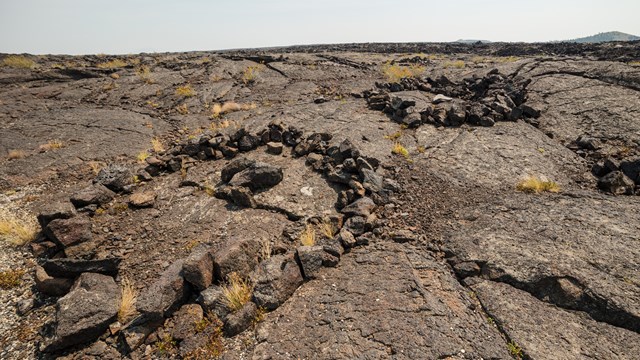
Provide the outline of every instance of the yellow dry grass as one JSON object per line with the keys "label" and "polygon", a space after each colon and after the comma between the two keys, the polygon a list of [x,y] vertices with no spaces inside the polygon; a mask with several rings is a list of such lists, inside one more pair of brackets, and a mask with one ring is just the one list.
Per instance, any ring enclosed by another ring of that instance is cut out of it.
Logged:
{"label": "yellow dry grass", "polygon": [[153,138],[151,141],[152,147],[154,151],[155,152],[157,153],[165,151],[165,149],[160,139],[158,138]]}
{"label": "yellow dry grass", "polygon": [[151,155],[146,151],[142,151],[137,155],[137,159],[139,163],[145,163],[145,160]]}
{"label": "yellow dry grass", "polygon": [[191,97],[196,95],[196,91],[192,88],[191,84],[186,84],[188,85],[181,86],[176,89],[175,94],[182,97]]}
{"label": "yellow dry grass", "polygon": [[22,217],[20,217],[7,211],[2,211],[0,214],[0,238],[14,245],[21,246],[34,240],[38,231],[37,227],[34,221],[29,221]]}
{"label": "yellow dry grass", "polygon": [[119,68],[127,66],[127,62],[123,60],[119,59],[115,59],[110,61],[100,63],[96,65],[98,68],[107,69],[112,69]]}
{"label": "yellow dry grass", "polygon": [[211,118],[218,118],[222,115],[233,112],[253,109],[257,106],[254,104],[241,104],[234,102],[225,102],[223,105],[215,103],[212,107],[212,113]]}
{"label": "yellow dry grass", "polygon": [[453,61],[445,62],[444,67],[447,68],[451,67],[455,68],[460,69],[464,68],[466,66],[464,61],[460,60],[456,60],[458,61]]}
{"label": "yellow dry grass", "polygon": [[96,161],[89,161],[89,166],[94,175],[97,175],[102,168],[106,165],[104,162]]}
{"label": "yellow dry grass", "polygon": [[0,289],[8,290],[19,286],[22,282],[22,277],[26,271],[22,269],[14,269],[12,270],[0,271]]}
{"label": "yellow dry grass", "polygon": [[20,150],[10,150],[7,157],[10,160],[21,159],[25,157],[26,157],[26,153],[24,151]]}
{"label": "yellow dry grass", "polygon": [[65,145],[61,140],[55,139],[51,140],[47,143],[39,146],[39,150],[42,152],[59,149],[64,147]]}
{"label": "yellow dry grass", "polygon": [[259,66],[250,66],[245,69],[243,73],[242,80],[245,85],[255,82],[256,76],[259,71],[260,71],[261,67]]}
{"label": "yellow dry grass", "polygon": [[410,157],[409,156],[409,152],[401,143],[397,142],[395,142],[393,147],[392,149],[392,153],[398,155],[400,155],[406,158]]}
{"label": "yellow dry grass", "polygon": [[316,239],[316,232],[312,225],[311,224],[307,224],[304,230],[301,234],[299,239],[301,243],[305,246],[311,246],[315,245]]}
{"label": "yellow dry grass", "polygon": [[558,193],[560,190],[560,186],[555,182],[541,179],[535,176],[529,176],[522,180],[516,185],[516,189],[523,192],[530,193],[536,193],[547,192]]}
{"label": "yellow dry grass", "polygon": [[320,231],[325,237],[330,238],[330,239],[334,237],[335,233],[335,228],[333,224],[330,220],[324,220],[320,225]]}
{"label": "yellow dry grass", "polygon": [[31,69],[36,67],[36,63],[32,60],[24,56],[15,55],[11,55],[3,59],[2,64],[8,67],[24,69]]}
{"label": "yellow dry grass", "polygon": [[267,239],[266,239],[262,241],[261,242],[260,246],[261,244],[259,255],[259,259],[262,261],[269,259],[271,257],[272,249],[271,241]]}
{"label": "yellow dry grass", "polygon": [[240,310],[251,299],[252,287],[249,282],[244,279],[238,274],[234,272],[228,276],[226,285],[222,287],[222,291],[225,298],[225,303],[229,309],[234,312]]}
{"label": "yellow dry grass", "polygon": [[425,72],[425,68],[422,66],[414,64],[409,66],[401,66],[393,64],[389,62],[383,64],[381,70],[387,81],[392,82],[397,82],[404,78],[413,78],[421,76]]}
{"label": "yellow dry grass", "polygon": [[126,277],[121,280],[121,300],[119,305],[118,314],[118,321],[123,324],[135,314],[135,305],[137,298],[137,291],[135,288],[133,283]]}
{"label": "yellow dry grass", "polygon": [[189,114],[189,112],[187,104],[182,104],[178,106],[175,109],[177,112],[183,115],[185,115]]}

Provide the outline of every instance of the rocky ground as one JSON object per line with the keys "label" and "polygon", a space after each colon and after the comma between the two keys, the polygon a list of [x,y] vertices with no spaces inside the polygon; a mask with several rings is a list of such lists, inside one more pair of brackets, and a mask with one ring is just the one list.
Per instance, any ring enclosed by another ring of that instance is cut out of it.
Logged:
{"label": "rocky ground", "polygon": [[[211,359],[635,359],[640,347],[640,42],[619,44],[473,45],[433,44],[361,44],[170,54],[0,57],[0,237],[0,299],[0,359],[159,359],[166,358]],[[223,294],[232,280],[249,289],[236,305]],[[15,245],[17,235],[4,224],[24,225],[28,244]],[[540,193],[522,184],[533,177]],[[130,312],[123,303],[136,297]]]}

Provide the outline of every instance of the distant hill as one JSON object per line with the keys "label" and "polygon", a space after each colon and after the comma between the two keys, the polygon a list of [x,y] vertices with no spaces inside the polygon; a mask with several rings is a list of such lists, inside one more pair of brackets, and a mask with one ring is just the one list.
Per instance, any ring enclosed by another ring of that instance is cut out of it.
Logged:
{"label": "distant hill", "polygon": [[481,43],[491,43],[491,41],[485,40],[481,40],[463,39],[459,39],[459,40],[452,42],[455,43],[472,44],[480,42]]}
{"label": "distant hill", "polygon": [[601,33],[591,36],[569,40],[565,42],[584,43],[597,43],[615,41],[631,41],[640,40],[639,36],[632,35],[620,32],[615,31],[609,32]]}

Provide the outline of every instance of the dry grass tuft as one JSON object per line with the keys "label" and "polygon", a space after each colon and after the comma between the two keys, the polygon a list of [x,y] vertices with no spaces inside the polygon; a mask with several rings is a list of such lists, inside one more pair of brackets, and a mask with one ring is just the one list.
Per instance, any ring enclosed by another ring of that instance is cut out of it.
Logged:
{"label": "dry grass tuft", "polygon": [[394,141],[398,140],[402,135],[402,131],[400,130],[392,134],[386,135],[383,137],[386,139]]}
{"label": "dry grass tuft", "polygon": [[225,302],[228,308],[234,312],[240,310],[251,299],[252,287],[249,282],[244,279],[238,274],[234,272],[227,276],[227,284],[221,289],[225,298]]}
{"label": "dry grass tuft", "polygon": [[104,162],[96,161],[89,161],[89,166],[94,175],[97,175],[100,171],[106,164]]}
{"label": "dry grass tuft", "polygon": [[135,314],[135,305],[137,298],[137,291],[134,286],[133,282],[132,282],[127,278],[123,278],[121,282],[121,300],[119,305],[118,314],[118,321],[123,324]]}
{"label": "dry grass tuft", "polygon": [[401,143],[397,142],[395,142],[393,147],[392,149],[392,153],[398,155],[400,155],[406,158],[409,158],[409,152]]}
{"label": "dry grass tuft", "polygon": [[25,157],[26,157],[26,153],[24,151],[20,150],[10,150],[7,157],[10,160],[21,159]]}
{"label": "dry grass tuft", "polygon": [[253,109],[256,108],[256,104],[241,104],[234,102],[227,102],[222,105],[218,104],[214,104],[212,107],[212,113],[211,118],[218,118],[222,115],[233,112]]}
{"label": "dry grass tuft", "polygon": [[145,160],[151,155],[146,151],[142,151],[137,155],[137,159],[139,163],[145,163]]}
{"label": "dry grass tuft", "polygon": [[506,57],[497,57],[495,60],[495,62],[500,63],[509,63],[518,61],[521,58],[514,56],[508,56]]}
{"label": "dry grass tuft", "polygon": [[8,290],[19,286],[22,282],[22,277],[26,271],[22,269],[15,269],[13,270],[0,271],[0,289]]}
{"label": "dry grass tuft", "polygon": [[113,60],[97,64],[96,66],[99,68],[106,69],[111,69],[120,68],[124,67],[128,65],[126,61],[119,59],[115,59]]}
{"label": "dry grass tuft", "polygon": [[558,193],[560,190],[560,186],[555,182],[547,180],[543,180],[534,176],[530,176],[520,181],[516,186],[516,190],[528,193],[536,193],[547,192]]}
{"label": "dry grass tuft", "polygon": [[187,104],[183,104],[176,107],[175,110],[182,115],[186,115],[190,113],[189,112]]}
{"label": "dry grass tuft", "polygon": [[36,63],[32,60],[26,57],[22,56],[15,55],[11,55],[3,59],[2,64],[5,66],[14,68],[25,69],[32,69],[36,67]]}
{"label": "dry grass tuft", "polygon": [[47,143],[39,146],[39,151],[42,152],[59,149],[64,147],[65,145],[61,140],[55,139],[51,140]]}
{"label": "dry grass tuft", "polygon": [[214,132],[218,131],[222,129],[228,128],[231,124],[231,122],[227,120],[221,120],[223,121],[212,122],[210,123],[209,128],[210,130]]}
{"label": "dry grass tuft", "polygon": [[215,194],[215,187],[207,180],[204,182],[203,189],[208,196],[213,197]]}
{"label": "dry grass tuft", "polygon": [[453,61],[445,62],[444,65],[445,68],[449,68],[451,67],[459,69],[465,68],[465,62],[461,60],[456,60],[458,61]]}
{"label": "dry grass tuft", "polygon": [[311,224],[307,224],[304,230],[301,234],[299,239],[301,243],[305,246],[311,246],[315,245],[316,239],[316,234],[315,230]]}
{"label": "dry grass tuft", "polygon": [[165,149],[160,139],[158,138],[153,138],[151,141],[153,151],[157,153],[165,151]]}
{"label": "dry grass tuft", "polygon": [[259,256],[260,261],[262,261],[266,260],[270,258],[272,254],[272,245],[270,240],[266,239],[262,241],[261,240]]}
{"label": "dry grass tuft", "polygon": [[248,66],[243,73],[242,80],[245,85],[251,84],[251,83],[255,82],[256,76],[258,72],[259,72],[261,67],[259,66]]}
{"label": "dry grass tuft", "polygon": [[335,228],[333,224],[330,220],[326,219],[320,224],[320,232],[326,237],[330,239],[334,238],[335,232]]}
{"label": "dry grass tuft", "polygon": [[34,240],[38,232],[38,229],[35,222],[31,222],[7,212],[0,213],[0,238],[14,245],[21,246]]}
{"label": "dry grass tuft", "polygon": [[154,82],[151,78],[151,70],[148,66],[144,65],[140,67],[139,67],[137,71],[136,72],[139,78],[148,84],[152,84]]}
{"label": "dry grass tuft", "polygon": [[386,78],[390,82],[397,82],[404,78],[415,78],[421,76],[425,72],[425,68],[422,66],[414,64],[409,66],[392,65],[389,61],[382,66],[382,72]]}
{"label": "dry grass tuft", "polygon": [[196,91],[192,88],[191,84],[186,84],[188,85],[181,86],[176,89],[175,94],[182,97],[191,97],[196,95]]}

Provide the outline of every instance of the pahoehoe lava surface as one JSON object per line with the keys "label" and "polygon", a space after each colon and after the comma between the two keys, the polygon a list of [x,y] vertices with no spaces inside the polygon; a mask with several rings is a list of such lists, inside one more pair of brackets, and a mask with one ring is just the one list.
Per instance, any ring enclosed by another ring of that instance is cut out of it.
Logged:
{"label": "pahoehoe lava surface", "polygon": [[[594,44],[350,44],[249,50],[108,56],[27,56],[36,64],[30,68],[0,67],[0,221],[33,225],[38,234],[25,246],[0,240],[1,302],[6,305],[0,311],[0,359],[119,359],[172,358],[201,359],[636,359],[640,346],[640,42]],[[553,184],[552,191],[529,192],[517,185],[531,176]],[[234,303],[224,296],[231,280],[250,289]],[[124,287],[138,295],[130,312],[123,311]],[[3,280],[16,273],[19,281]]]}

